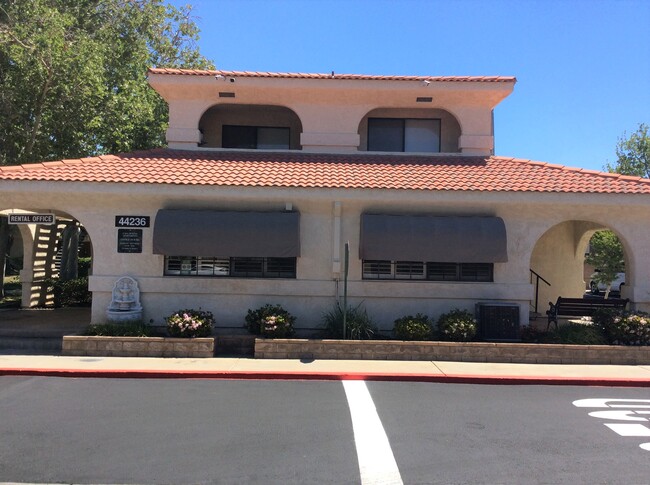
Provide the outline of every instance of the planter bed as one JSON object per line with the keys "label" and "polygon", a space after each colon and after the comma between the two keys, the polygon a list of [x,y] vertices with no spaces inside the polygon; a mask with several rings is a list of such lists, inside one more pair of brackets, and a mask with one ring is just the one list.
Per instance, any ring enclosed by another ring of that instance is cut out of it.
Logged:
{"label": "planter bed", "polygon": [[591,345],[537,344],[530,343],[461,342],[370,340],[362,341],[354,340],[268,339],[259,338],[255,339],[255,358],[272,359],[323,359],[346,360],[422,360],[510,363],[562,364],[650,365],[650,346],[637,347],[623,346]]}
{"label": "planter bed", "polygon": [[63,336],[62,355],[67,356],[108,356],[131,357],[175,357],[208,358],[214,356],[215,348],[215,338],[192,338],[136,337],[77,336],[76,336]]}

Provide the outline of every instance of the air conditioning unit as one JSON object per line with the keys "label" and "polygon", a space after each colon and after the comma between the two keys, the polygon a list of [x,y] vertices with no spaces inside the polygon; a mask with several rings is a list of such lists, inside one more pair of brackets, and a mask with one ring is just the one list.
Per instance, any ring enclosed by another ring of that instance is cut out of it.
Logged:
{"label": "air conditioning unit", "polygon": [[514,303],[486,302],[486,303],[476,303],[476,313],[478,324],[478,335],[480,339],[485,340],[514,341],[519,339],[520,313],[520,308],[518,304]]}

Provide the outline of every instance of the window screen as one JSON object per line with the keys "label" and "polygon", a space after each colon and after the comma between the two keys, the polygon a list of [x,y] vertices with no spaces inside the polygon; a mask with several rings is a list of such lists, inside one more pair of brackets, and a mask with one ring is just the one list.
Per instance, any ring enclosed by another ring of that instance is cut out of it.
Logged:
{"label": "window screen", "polygon": [[404,152],[440,152],[440,120],[434,119],[405,119]]}

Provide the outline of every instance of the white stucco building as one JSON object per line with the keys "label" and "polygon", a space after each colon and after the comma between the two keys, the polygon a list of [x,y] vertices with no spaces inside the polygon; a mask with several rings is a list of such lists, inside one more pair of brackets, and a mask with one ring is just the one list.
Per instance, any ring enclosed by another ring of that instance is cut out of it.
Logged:
{"label": "white stucco building", "polygon": [[[145,320],[163,324],[163,317],[180,308],[202,308],[213,312],[221,329],[242,327],[247,309],[278,302],[297,317],[297,329],[314,329],[342,292],[344,243],[350,246],[348,295],[351,304],[362,303],[382,330],[390,330],[396,317],[421,312],[435,317],[455,307],[473,310],[477,303],[508,304],[525,324],[537,301],[541,315],[558,296],[579,297],[584,291],[583,267],[586,244],[596,229],[613,229],[624,245],[627,275],[623,294],[635,309],[650,311],[650,180],[494,155],[493,109],[512,92],[516,81],[513,77],[424,77],[303,74],[150,69],[149,83],[169,103],[168,149],[0,168],[0,212],[52,213],[81,222],[92,240],[92,323],[103,323],[115,280],[125,274],[138,280]],[[21,229],[25,257],[23,306],[34,304],[41,262],[37,256],[44,226],[22,225]]]}

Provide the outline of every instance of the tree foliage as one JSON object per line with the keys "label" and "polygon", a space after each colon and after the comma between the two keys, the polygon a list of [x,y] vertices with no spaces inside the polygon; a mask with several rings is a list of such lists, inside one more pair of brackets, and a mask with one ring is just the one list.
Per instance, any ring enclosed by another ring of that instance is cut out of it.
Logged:
{"label": "tree foliage", "polygon": [[215,67],[200,54],[196,46],[199,31],[191,14],[191,6],[177,8],[158,0],[0,0],[0,165],[85,156],[150,148],[163,145],[167,120],[167,105],[148,85],[146,79],[148,67],[165,67],[209,69]]}
{"label": "tree foliage", "polygon": [[626,138],[624,133],[623,137],[618,140],[616,148],[617,162],[613,165],[607,164],[605,168],[610,172],[628,175],[634,175],[646,178],[650,178],[650,137],[648,133],[648,125],[642,122],[636,131]]}
{"label": "tree foliage", "polygon": [[8,219],[6,216],[0,215],[0,300],[5,297],[4,290],[4,281],[6,262],[6,256],[8,251],[9,241],[9,230]]}
{"label": "tree foliage", "polygon": [[594,274],[593,279],[599,283],[607,285],[605,297],[609,295],[611,284],[616,278],[617,274],[625,271],[624,254],[622,244],[616,235],[611,230],[603,230],[595,233],[590,240],[590,250],[584,261],[599,270]]}

